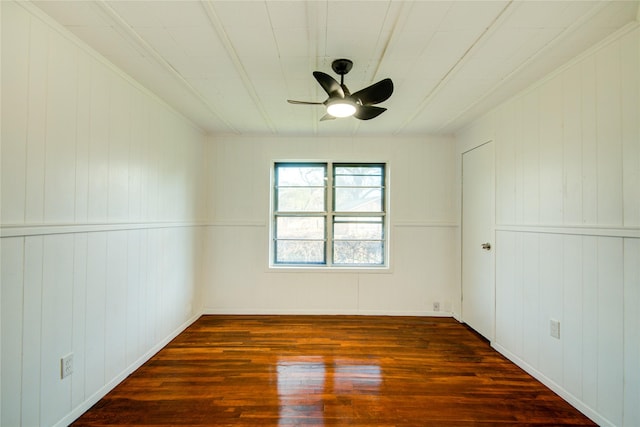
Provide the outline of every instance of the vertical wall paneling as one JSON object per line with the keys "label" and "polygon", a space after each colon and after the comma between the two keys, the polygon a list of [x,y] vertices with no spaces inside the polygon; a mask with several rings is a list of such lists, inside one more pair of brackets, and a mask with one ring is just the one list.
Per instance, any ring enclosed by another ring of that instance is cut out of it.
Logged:
{"label": "vertical wall paneling", "polygon": [[153,305],[150,303],[152,294],[149,289],[150,280],[148,271],[150,262],[148,254],[151,249],[148,243],[149,230],[140,230],[141,237],[140,248],[140,298],[138,306],[138,311],[140,319],[140,336],[139,336],[141,351],[152,347],[154,341],[150,329],[149,313]]}
{"label": "vertical wall paneling", "polygon": [[140,264],[141,253],[140,248],[140,239],[141,233],[138,229],[127,233],[127,274],[125,286],[126,288],[126,312],[125,321],[126,325],[125,344],[125,365],[129,366],[142,356],[143,352],[139,342],[142,332],[140,326],[141,321],[140,316],[141,287]]}
{"label": "vertical wall paneling", "polygon": [[[539,120],[540,132],[539,136],[540,198],[540,223],[547,225],[555,225],[562,224],[563,218],[563,196],[562,185],[563,181],[562,124],[562,76],[556,76],[543,84],[540,88],[540,105]],[[511,143],[505,140],[506,144]]]}
{"label": "vertical wall paneling", "polygon": [[143,101],[143,97],[136,96],[131,99],[132,104],[131,115],[131,142],[129,146],[128,203],[128,216],[130,221],[134,222],[138,222],[143,219],[143,213],[142,209],[143,201],[143,172],[145,168],[143,167],[147,153],[145,151],[147,144],[147,131],[148,123],[146,120],[146,111]]}
{"label": "vertical wall paneling", "polygon": [[624,320],[623,309],[623,270],[623,241],[619,238],[599,238],[598,243],[598,375],[598,390],[603,392],[598,393],[598,411],[616,425],[622,425],[623,383],[623,369],[624,363],[623,346]]}
{"label": "vertical wall paneling", "polygon": [[[585,412],[600,425],[634,427],[640,422],[638,399],[640,395],[640,324],[637,313],[639,289],[640,241],[637,234],[640,217],[640,27],[631,25],[494,110],[470,125],[469,129],[493,129],[496,136],[497,205],[496,312],[496,346]],[[458,136],[458,153],[470,149],[473,131],[463,131]],[[560,339],[550,336],[550,319],[560,321]]]}
{"label": "vertical wall paneling", "polygon": [[522,161],[521,165],[522,183],[522,209],[523,213],[522,222],[525,224],[536,224],[539,222],[540,202],[540,180],[539,153],[539,133],[540,129],[538,116],[540,111],[539,102],[539,95],[538,91],[532,91],[523,96],[522,111],[523,109],[522,132]]}
{"label": "vertical wall paneling", "polygon": [[523,128],[523,122],[530,119],[525,115],[524,108],[524,100],[519,98],[515,108],[514,127],[513,133],[514,137],[514,184],[515,188],[514,213],[514,223],[522,223],[524,218],[524,200],[529,196],[524,193],[525,178],[521,166],[529,160],[522,156],[526,150],[523,145],[524,141]]}
{"label": "vertical wall paneling", "polygon": [[522,357],[533,367],[537,369],[539,366],[539,356],[540,338],[538,334],[538,330],[540,323],[540,298],[539,294],[540,290],[539,282],[540,270],[540,252],[539,235],[531,233],[525,233],[522,237],[523,244],[522,259],[523,303],[522,313],[523,321],[523,330],[522,334],[523,340]]}
{"label": "vertical wall paneling", "polygon": [[158,145],[161,140],[161,130],[150,124],[158,123],[160,118],[157,115],[156,109],[149,106],[147,110],[147,134],[148,136],[146,140],[141,140],[143,155],[144,176],[143,181],[143,187],[145,190],[142,196],[142,217],[160,221],[158,212],[159,184],[159,149]]}
{"label": "vertical wall paneling", "polygon": [[[2,227],[20,224],[23,234],[10,227],[1,241],[2,280],[1,319],[2,384],[0,425],[67,425],[195,318],[199,304],[194,308],[201,268],[199,253],[202,243],[195,223],[200,218],[205,160],[201,156],[205,140],[202,132],[86,47],[27,2],[0,2],[2,25],[3,130],[2,137]],[[61,358],[73,353],[73,374],[61,379]]]}
{"label": "vertical wall paneling", "polygon": [[0,239],[1,262],[0,279],[1,305],[0,309],[2,334],[1,358],[2,364],[0,368],[2,381],[1,386],[1,416],[0,425],[21,425],[21,408],[22,380],[21,376],[23,364],[22,357],[22,333],[23,321],[21,309],[23,302],[23,267],[24,239],[20,238]]}
{"label": "vertical wall paneling", "polygon": [[28,91],[29,60],[28,56],[29,48],[29,32],[30,28],[28,15],[21,13],[17,5],[8,5],[5,14],[11,16],[11,20],[3,20],[1,42],[2,52],[12,59],[14,67],[2,70],[2,103],[3,119],[1,131],[2,144],[0,176],[2,194],[9,195],[7,202],[3,202],[0,208],[0,216],[5,223],[21,223],[24,219],[25,191],[25,176],[23,172],[26,158],[27,124],[28,109],[26,103],[20,101],[26,98]]}
{"label": "vertical wall paneling", "polygon": [[515,110],[519,107],[519,103],[511,103],[506,105],[498,111],[498,117],[501,125],[496,128],[496,141],[508,142],[506,143],[499,143],[495,145],[496,167],[496,195],[502,199],[496,202],[496,220],[500,223],[511,224],[515,223],[516,189],[516,148],[514,143],[515,139],[516,119]]}
{"label": "vertical wall paneling", "polygon": [[128,219],[128,208],[129,160],[131,129],[131,121],[130,117],[131,109],[130,89],[126,83],[116,76],[111,76],[108,83],[109,97],[109,120],[108,124],[109,134],[108,205],[108,220],[113,222],[124,221]]}
{"label": "vertical wall paneling", "polygon": [[640,425],[640,406],[637,399],[640,394],[640,349],[640,312],[638,308],[640,304],[640,239],[625,239],[624,246],[624,344],[624,403],[623,424],[629,426]]}
{"label": "vertical wall paneling", "polygon": [[570,225],[582,225],[582,149],[581,106],[582,102],[581,91],[581,70],[577,67],[572,67],[562,72],[563,98],[562,110],[563,124],[563,138],[562,142],[563,154],[563,224]]}
{"label": "vertical wall paneling", "polygon": [[560,331],[560,338],[563,350],[563,373],[562,384],[571,394],[579,398],[582,394],[582,375],[583,363],[582,326],[584,322],[582,308],[582,265],[583,261],[582,254],[582,236],[573,236],[569,235],[563,237],[563,248],[562,265],[563,275],[562,280],[563,286],[562,305],[562,320]]}
{"label": "vertical wall paneling", "polygon": [[[410,194],[415,194],[420,192],[420,186],[421,180],[417,179],[413,180],[407,178],[411,172],[420,170],[419,162],[424,162],[425,158],[420,155],[412,155],[408,152],[402,154],[402,161],[406,163],[409,166],[401,171],[395,171],[393,178],[397,176],[398,178],[410,183],[410,185],[406,188],[401,188],[394,193],[398,198],[400,200],[406,200],[408,203],[407,210],[411,212],[423,212],[422,208],[423,198],[407,196]],[[406,175],[401,177],[400,174]]]}
{"label": "vertical wall paneling", "polygon": [[521,243],[521,237],[515,233],[505,232],[497,233],[495,245],[497,253],[496,280],[496,341],[510,348],[519,353],[517,349],[517,337],[521,335],[521,322],[517,322],[517,316],[514,310],[519,306],[516,301],[518,294],[517,290],[520,286],[518,275],[518,260],[522,259],[520,243]]}
{"label": "vertical wall paneling", "polygon": [[173,319],[173,312],[168,305],[170,300],[173,306],[173,300],[171,300],[171,290],[173,273],[169,271],[169,267],[174,263],[171,257],[171,236],[168,230],[162,229],[158,235],[159,242],[158,246],[160,249],[156,256],[158,260],[156,266],[159,279],[155,285],[155,290],[157,297],[157,301],[155,317],[157,326],[156,335],[160,337],[168,330]]}
{"label": "vertical wall paneling", "polygon": [[[2,405],[0,425],[67,425],[189,323],[197,313],[194,303],[201,267],[195,248],[203,241],[194,230],[204,194],[200,190],[206,164],[201,155],[204,135],[151,94],[110,65],[28,3],[4,1],[2,6],[2,123],[2,226],[20,225],[25,234],[16,236],[13,227],[2,241],[2,312]],[[73,353],[73,374],[61,378],[61,358]]]}
{"label": "vertical wall paneling", "polygon": [[622,110],[621,114],[622,124],[623,184],[624,218],[624,225],[630,227],[640,227],[640,100],[640,84],[637,77],[640,73],[640,41],[631,34],[624,37],[621,41],[620,57],[629,59],[621,62],[620,76],[621,90],[621,100]]}
{"label": "vertical wall paneling", "polygon": [[77,91],[77,49],[71,45],[64,42],[63,37],[56,32],[50,31],[48,36],[49,42],[49,48],[46,101],[46,123],[45,156],[44,206],[45,222],[50,223],[69,223],[74,220],[75,212],[74,200],[75,196],[75,171]]}
{"label": "vertical wall paneling", "polygon": [[23,363],[22,376],[22,393],[26,396],[31,396],[31,398],[22,402],[22,425],[41,425],[40,418],[41,395],[40,394],[42,373],[41,359],[43,316],[43,278],[44,240],[42,236],[34,236],[24,239],[24,273],[23,290],[24,300],[22,308],[23,325],[22,332],[23,339],[22,346]]}
{"label": "vertical wall paneling", "polygon": [[540,346],[540,368],[552,380],[558,384],[562,384],[562,368],[563,352],[562,341],[550,336],[550,322],[553,318],[563,324],[563,240],[562,236],[549,234],[541,237],[540,242],[540,272],[539,281],[540,311],[539,325],[538,329]]}
{"label": "vertical wall paneling", "polygon": [[75,177],[74,221],[79,223],[88,222],[89,174],[89,143],[91,139],[91,69],[92,67],[90,59],[82,55],[78,55],[77,84],[76,102],[77,104],[76,114]]}
{"label": "vertical wall paneling", "polygon": [[[196,248],[201,246],[195,232],[188,227],[162,229],[56,234],[2,239],[3,405],[3,425],[54,425],[75,408],[104,391],[106,386],[166,338],[173,335],[194,313],[195,290],[200,268]],[[70,353],[74,354],[74,374],[64,379],[60,378],[60,359]],[[143,259],[155,267],[155,283],[145,289]],[[155,235],[153,243],[171,248],[146,253],[142,238],[145,234]],[[150,305],[155,306],[146,326],[142,323]],[[147,330],[154,331],[148,338]]]}
{"label": "vertical wall paneling", "polygon": [[601,50],[595,55],[596,67],[596,83],[597,111],[596,122],[597,126],[598,194],[598,223],[604,225],[621,226],[623,221],[622,214],[622,153],[621,128],[622,118],[621,113],[620,52],[619,43],[614,43]]}
{"label": "vertical wall paneling", "polygon": [[513,312],[512,321],[514,325],[514,334],[512,338],[513,343],[513,347],[517,355],[523,354],[524,342],[523,334],[524,324],[524,316],[522,308],[524,304],[525,289],[524,288],[525,281],[523,276],[517,272],[522,272],[526,262],[523,255],[525,251],[524,245],[525,241],[524,237],[522,233],[515,233],[516,241],[516,252],[521,255],[516,258],[514,267],[515,271],[513,283]]}
{"label": "vertical wall paneling", "polygon": [[88,200],[88,223],[103,223],[107,221],[109,186],[109,81],[109,75],[98,62],[92,60],[91,77],[91,90],[89,97],[91,105],[89,149]]}
{"label": "vertical wall paneling", "polygon": [[62,357],[72,352],[72,316],[73,312],[70,308],[73,296],[73,272],[74,240],[72,234],[52,235],[43,237],[42,288],[41,371],[40,400],[41,420],[42,425],[53,425],[67,413],[71,410],[71,377],[61,378],[60,361]]}
{"label": "vertical wall paneling", "polygon": [[72,314],[73,318],[72,345],[74,356],[74,373],[71,379],[72,383],[71,406],[74,408],[81,404],[87,396],[85,391],[86,365],[87,358],[86,354],[87,318],[94,315],[91,313],[87,313],[87,280],[88,258],[88,243],[89,239],[87,233],[74,234],[74,245],[73,284],[73,301],[72,299],[73,310]]}
{"label": "vertical wall paneling", "polygon": [[151,303],[148,310],[147,324],[148,328],[147,332],[152,340],[150,343],[156,341],[160,335],[159,324],[159,320],[162,313],[161,309],[162,305],[161,293],[162,277],[159,269],[160,265],[160,261],[159,257],[161,252],[160,244],[160,233],[154,232],[148,233],[147,259],[148,261],[147,294],[147,298]]}
{"label": "vertical wall paneling", "polygon": [[105,378],[113,378],[126,367],[126,332],[126,319],[127,297],[127,236],[125,231],[118,231],[108,234],[107,239],[106,284],[105,301],[106,305],[105,320]]}
{"label": "vertical wall paneling", "polygon": [[47,132],[47,95],[49,75],[49,36],[50,30],[35,19],[31,19],[31,27],[29,52],[29,89],[27,102],[28,108],[28,127],[26,173],[25,215],[24,222],[29,223],[42,223],[45,219],[44,210],[45,197],[44,193],[45,189],[46,146]]}
{"label": "vertical wall paneling", "polygon": [[107,235],[103,233],[88,233],[87,262],[86,298],[85,355],[86,359],[85,366],[85,392],[88,397],[99,391],[105,383],[105,355],[106,311],[107,243]]}
{"label": "vertical wall paneling", "polygon": [[598,328],[600,323],[598,305],[598,238],[591,236],[584,236],[582,244],[582,320],[582,399],[590,408],[597,408],[598,396],[598,362],[599,358],[598,347]]}
{"label": "vertical wall paneling", "polygon": [[[174,165],[173,161],[168,160],[167,134],[157,134],[152,140],[152,152],[156,153],[157,161],[156,165],[158,173],[157,190],[156,213],[158,220],[165,220],[175,208],[175,203],[170,203],[169,198],[163,196],[170,193],[175,184],[174,177],[170,177],[171,169]],[[155,116],[152,121],[153,122],[164,120],[164,112],[159,109],[155,109]]]}
{"label": "vertical wall paneling", "polygon": [[582,107],[581,105],[582,118],[581,122],[582,126],[582,219],[582,224],[598,224],[598,218],[599,195],[598,190],[598,149],[597,126],[596,69],[594,56],[590,56],[580,63],[575,66],[580,68],[582,76]]}

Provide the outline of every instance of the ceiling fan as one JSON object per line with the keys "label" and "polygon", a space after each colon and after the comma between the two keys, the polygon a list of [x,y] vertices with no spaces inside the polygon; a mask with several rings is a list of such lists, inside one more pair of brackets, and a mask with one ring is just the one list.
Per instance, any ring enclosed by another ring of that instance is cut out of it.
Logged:
{"label": "ceiling fan", "polygon": [[336,118],[353,116],[361,120],[369,120],[376,117],[384,112],[387,108],[373,106],[388,99],[393,94],[393,83],[391,79],[387,78],[352,94],[350,92],[344,83],[344,75],[350,71],[353,65],[352,61],[348,59],[337,59],[332,62],[332,70],[340,76],[340,83],[327,74],[316,70],[312,74],[329,96],[324,102],[314,102],[287,100],[290,104],[317,105],[323,105],[327,106],[327,112],[320,120],[332,120]]}

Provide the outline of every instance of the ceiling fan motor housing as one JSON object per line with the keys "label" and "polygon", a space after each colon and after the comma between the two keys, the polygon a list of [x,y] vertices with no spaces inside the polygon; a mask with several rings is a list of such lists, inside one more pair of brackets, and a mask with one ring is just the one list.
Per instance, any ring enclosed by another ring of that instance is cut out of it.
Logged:
{"label": "ceiling fan motor housing", "polygon": [[347,59],[337,59],[332,62],[332,68],[335,73],[342,76],[346,74],[352,69],[353,63],[351,60]]}

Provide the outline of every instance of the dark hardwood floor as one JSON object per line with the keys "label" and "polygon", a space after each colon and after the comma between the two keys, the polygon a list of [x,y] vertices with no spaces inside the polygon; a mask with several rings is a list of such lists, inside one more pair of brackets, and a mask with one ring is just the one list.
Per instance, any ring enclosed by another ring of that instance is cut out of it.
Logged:
{"label": "dark hardwood floor", "polygon": [[203,316],[76,421],[75,426],[117,426],[130,425],[163,426],[196,425],[229,426],[492,426],[578,426],[595,425],[554,393],[496,352],[473,332],[451,318],[359,316]]}

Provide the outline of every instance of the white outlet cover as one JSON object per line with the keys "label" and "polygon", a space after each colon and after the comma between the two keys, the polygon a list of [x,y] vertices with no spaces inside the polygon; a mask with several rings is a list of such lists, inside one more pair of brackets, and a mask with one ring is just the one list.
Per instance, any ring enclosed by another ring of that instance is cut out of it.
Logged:
{"label": "white outlet cover", "polygon": [[61,358],[61,379],[63,379],[69,376],[73,373],[73,354],[71,353]]}
{"label": "white outlet cover", "polygon": [[550,321],[550,335],[555,338],[559,339],[560,337],[560,323],[558,320],[552,319]]}

